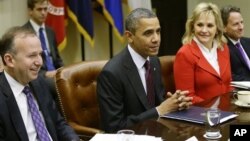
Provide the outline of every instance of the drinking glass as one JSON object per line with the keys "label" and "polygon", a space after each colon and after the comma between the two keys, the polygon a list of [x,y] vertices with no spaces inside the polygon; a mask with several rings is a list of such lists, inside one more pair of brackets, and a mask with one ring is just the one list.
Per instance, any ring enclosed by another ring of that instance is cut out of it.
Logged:
{"label": "drinking glass", "polygon": [[219,138],[221,137],[220,130],[220,119],[221,113],[219,109],[215,108],[211,108],[206,111],[206,132],[204,136],[207,138]]}
{"label": "drinking glass", "polygon": [[123,129],[125,130],[119,130],[117,133],[118,141],[133,141],[133,137],[135,133],[133,130],[127,129]]}

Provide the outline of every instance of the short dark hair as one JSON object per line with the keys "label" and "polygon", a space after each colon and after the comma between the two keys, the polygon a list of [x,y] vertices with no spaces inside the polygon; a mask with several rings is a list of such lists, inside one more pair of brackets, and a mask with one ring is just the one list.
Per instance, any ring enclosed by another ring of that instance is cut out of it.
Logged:
{"label": "short dark hair", "polygon": [[227,6],[225,6],[221,8],[221,15],[224,26],[226,26],[228,23],[228,19],[231,12],[236,12],[241,13],[240,8],[235,6],[229,5]]}
{"label": "short dark hair", "polygon": [[29,9],[33,9],[34,8],[36,3],[44,2],[45,1],[49,1],[47,0],[27,0],[27,5]]}
{"label": "short dark hair", "polygon": [[132,11],[131,12],[127,17],[125,21],[125,29],[129,31],[134,34],[136,30],[137,26],[136,28],[138,21],[142,18],[153,18],[157,17],[155,13],[154,14],[151,10],[144,8],[138,8]]}
{"label": "short dark hair", "polygon": [[20,26],[15,26],[13,27],[12,27],[8,30],[7,31],[2,37],[0,41],[0,54],[2,58],[4,64],[6,64],[4,60],[4,55],[7,53],[16,53],[16,51],[14,47],[14,41],[17,36],[22,38],[28,36],[36,36],[35,30],[34,32],[32,29],[25,28]]}

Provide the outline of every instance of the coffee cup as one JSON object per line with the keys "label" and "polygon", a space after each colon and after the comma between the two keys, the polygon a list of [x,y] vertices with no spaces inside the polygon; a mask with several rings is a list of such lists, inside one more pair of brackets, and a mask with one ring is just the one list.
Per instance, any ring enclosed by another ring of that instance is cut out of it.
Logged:
{"label": "coffee cup", "polygon": [[237,94],[237,100],[243,104],[250,105],[250,91],[239,91],[235,94]]}

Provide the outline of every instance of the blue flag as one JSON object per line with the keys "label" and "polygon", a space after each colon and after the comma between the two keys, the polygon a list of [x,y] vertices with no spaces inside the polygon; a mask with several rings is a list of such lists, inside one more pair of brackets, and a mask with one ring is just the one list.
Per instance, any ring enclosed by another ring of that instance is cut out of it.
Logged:
{"label": "blue flag", "polygon": [[68,15],[73,21],[76,24],[77,28],[79,31],[89,43],[93,46],[94,42],[93,38],[94,34],[93,23],[93,13],[92,4],[92,0],[67,0],[67,9]]}
{"label": "blue flag", "polygon": [[123,41],[124,30],[123,23],[123,17],[122,8],[122,4],[121,0],[98,0],[98,2],[102,5],[103,9],[103,12],[105,16],[111,25],[113,26],[115,34],[116,34],[121,41]]}

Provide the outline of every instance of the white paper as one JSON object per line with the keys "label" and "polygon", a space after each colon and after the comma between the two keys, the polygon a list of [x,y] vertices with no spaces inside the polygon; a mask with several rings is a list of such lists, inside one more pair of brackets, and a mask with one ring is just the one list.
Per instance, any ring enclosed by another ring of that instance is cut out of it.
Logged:
{"label": "white paper", "polygon": [[[125,134],[120,135],[122,134],[97,134],[89,141],[104,141],[105,138],[105,141],[118,141],[119,137],[120,136],[124,136]],[[163,141],[160,137],[156,137],[147,135],[132,135],[133,137],[133,141]],[[128,136],[130,136],[129,134]]]}
{"label": "white paper", "polygon": [[232,81],[231,84],[231,86],[238,87],[236,88],[250,89],[250,81]]}
{"label": "white paper", "polygon": [[192,137],[186,140],[187,141],[198,141],[198,139],[194,136],[192,136]]}

